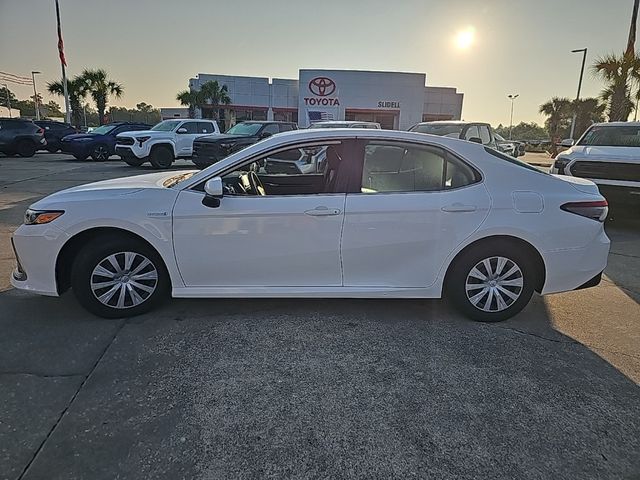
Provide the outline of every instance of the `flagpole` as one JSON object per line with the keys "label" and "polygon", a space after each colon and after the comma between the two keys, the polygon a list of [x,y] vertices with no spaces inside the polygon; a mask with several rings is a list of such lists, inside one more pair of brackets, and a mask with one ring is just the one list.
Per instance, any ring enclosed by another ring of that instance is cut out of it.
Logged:
{"label": "flagpole", "polygon": [[58,46],[60,57],[62,76],[63,89],[65,104],[65,122],[69,124],[71,123],[71,113],[66,73],[66,59],[63,52],[62,32],[61,29],[60,12],[58,0],[55,0],[56,10],[57,27],[58,37]]}

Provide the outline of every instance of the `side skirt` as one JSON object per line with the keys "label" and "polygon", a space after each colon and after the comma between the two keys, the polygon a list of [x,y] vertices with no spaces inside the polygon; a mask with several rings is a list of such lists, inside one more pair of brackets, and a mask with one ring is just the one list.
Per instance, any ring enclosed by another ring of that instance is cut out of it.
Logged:
{"label": "side skirt", "polygon": [[441,298],[440,288],[433,287],[427,288],[400,288],[378,287],[183,287],[172,289],[172,297],[177,298],[310,298]]}

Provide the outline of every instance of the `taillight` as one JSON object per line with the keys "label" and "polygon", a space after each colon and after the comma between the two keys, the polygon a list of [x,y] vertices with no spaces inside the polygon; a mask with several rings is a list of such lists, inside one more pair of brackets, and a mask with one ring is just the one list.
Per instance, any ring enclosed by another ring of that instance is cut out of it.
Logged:
{"label": "taillight", "polygon": [[40,135],[40,134],[44,134],[44,129],[42,128],[38,128],[37,132],[36,133]]}
{"label": "taillight", "polygon": [[607,218],[608,212],[608,203],[605,199],[601,201],[595,201],[573,202],[563,204],[560,208],[565,211],[592,219],[598,221],[602,222]]}

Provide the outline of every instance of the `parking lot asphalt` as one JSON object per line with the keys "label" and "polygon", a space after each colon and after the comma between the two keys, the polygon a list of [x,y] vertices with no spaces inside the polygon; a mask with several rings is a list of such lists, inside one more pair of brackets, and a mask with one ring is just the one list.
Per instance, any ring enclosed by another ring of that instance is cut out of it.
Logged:
{"label": "parking lot asphalt", "polygon": [[[615,218],[606,225],[613,244],[605,279],[597,288],[536,298],[518,317],[499,324],[476,324],[460,317],[445,302],[430,300],[172,300],[155,312],[128,320],[101,320],[81,310],[70,292],[59,298],[38,297],[11,289],[8,280],[14,262],[8,241],[29,204],[53,191],[91,181],[148,172],[150,168],[131,168],[116,160],[102,163],[79,162],[62,155],[40,154],[30,159],[0,157],[0,479],[225,478],[552,478],[601,479],[640,478],[640,229],[636,211]],[[174,168],[191,167],[187,161]]]}

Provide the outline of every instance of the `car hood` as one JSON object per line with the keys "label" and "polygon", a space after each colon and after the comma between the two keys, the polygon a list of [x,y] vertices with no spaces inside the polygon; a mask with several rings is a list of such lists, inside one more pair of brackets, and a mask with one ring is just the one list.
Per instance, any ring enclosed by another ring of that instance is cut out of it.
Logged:
{"label": "car hood", "polygon": [[123,132],[117,135],[117,137],[133,137],[145,135],[143,136],[149,136],[154,138],[161,137],[173,137],[174,133],[173,131],[166,132],[162,131],[144,130],[138,130],[134,131]]}
{"label": "car hood", "polygon": [[77,134],[73,134],[67,135],[64,137],[65,141],[69,141],[83,139],[87,138],[90,139],[94,139],[103,136],[100,134],[84,133],[81,133]]}
{"label": "car hood", "polygon": [[199,170],[185,170],[183,171],[160,172],[136,176],[112,179],[81,185],[67,189],[61,191],[48,196],[32,205],[31,208],[38,209],[48,208],[53,203],[57,204],[66,201],[88,200],[130,194],[145,189],[166,189],[163,185],[167,180],[173,177],[192,172],[196,172]]}
{"label": "car hood", "polygon": [[225,134],[213,134],[211,135],[207,135],[197,138],[197,141],[200,142],[212,143],[226,141],[236,141],[246,139],[254,139],[254,136],[239,135]]}
{"label": "car hood", "polygon": [[597,146],[573,146],[570,149],[560,153],[558,157],[567,157],[573,159],[580,159],[594,161],[602,160],[607,161],[614,161],[630,163],[640,163],[640,147],[619,147]]}

